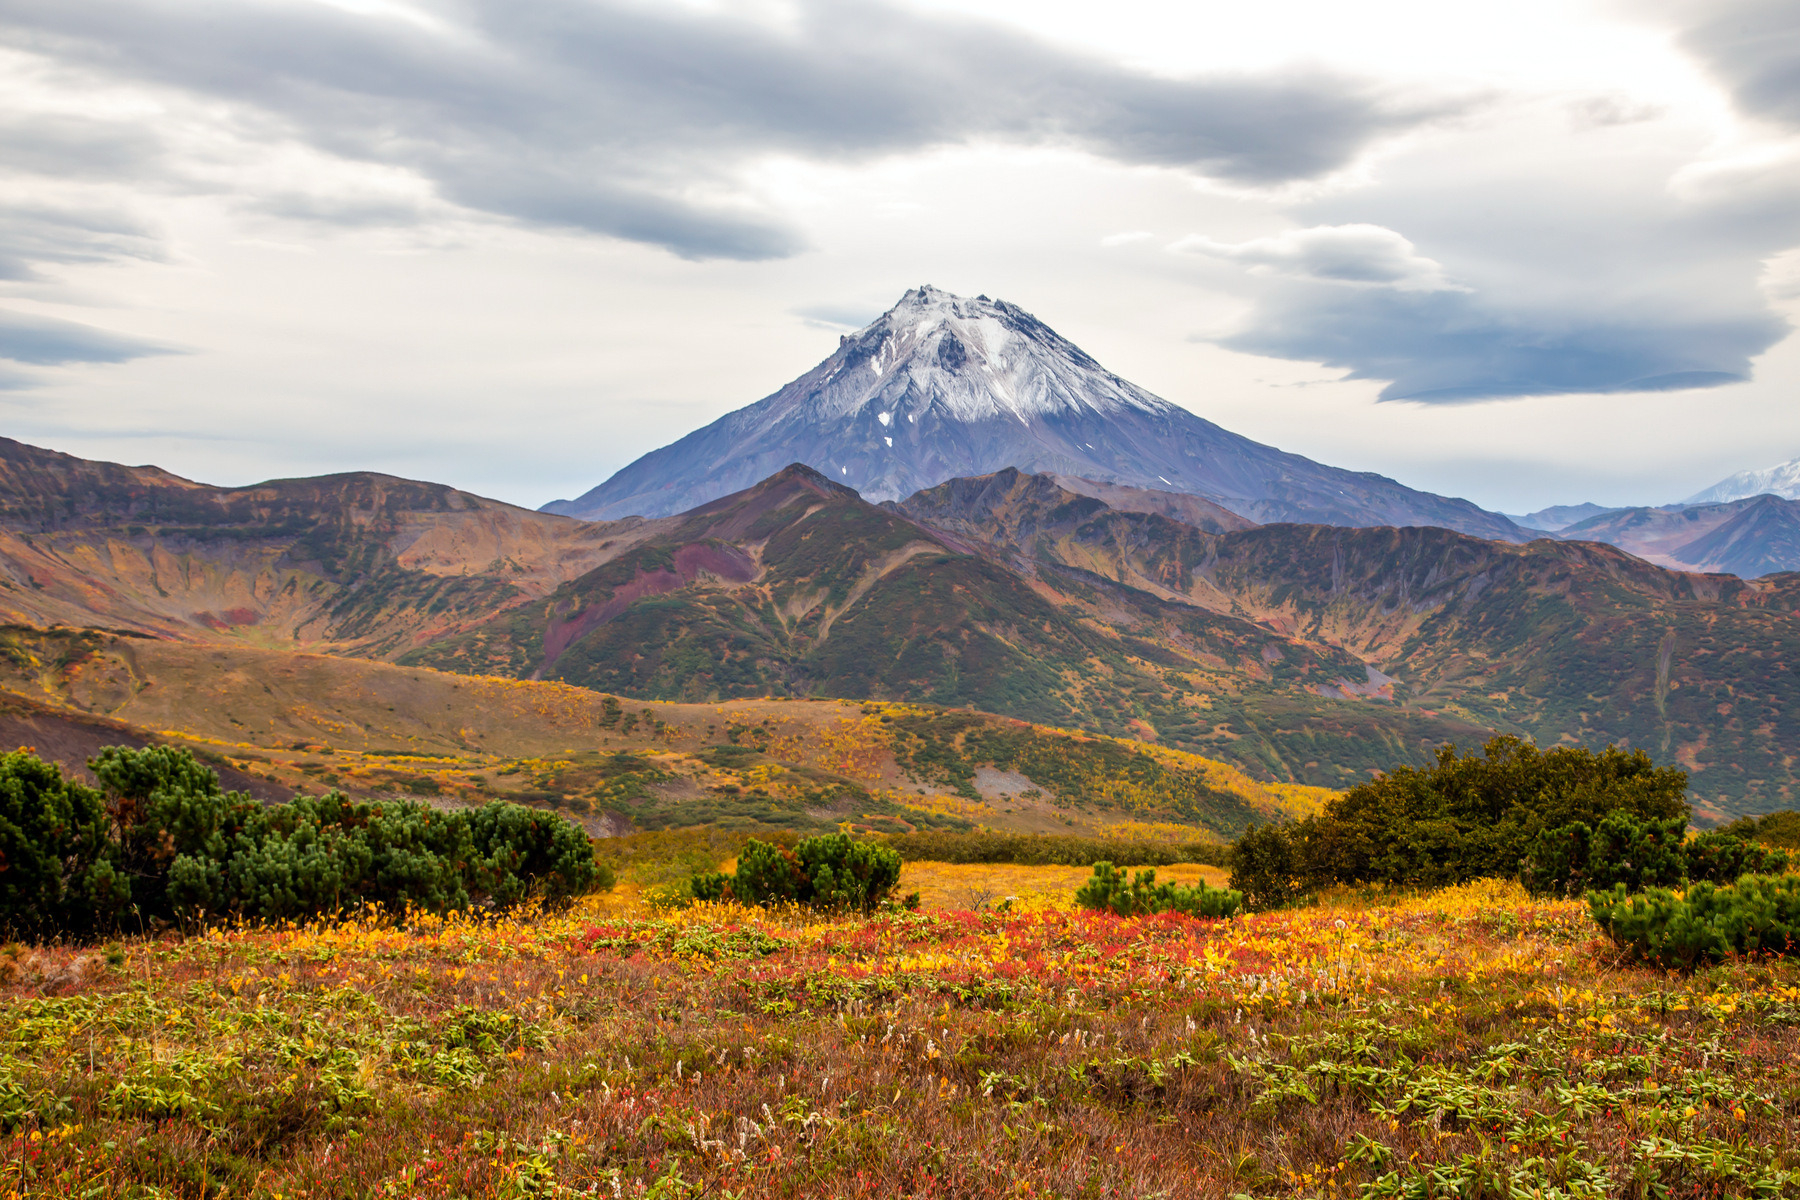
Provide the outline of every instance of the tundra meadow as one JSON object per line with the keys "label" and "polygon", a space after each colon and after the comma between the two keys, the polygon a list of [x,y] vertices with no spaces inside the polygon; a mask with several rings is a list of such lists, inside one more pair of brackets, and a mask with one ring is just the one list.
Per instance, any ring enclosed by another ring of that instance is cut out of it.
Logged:
{"label": "tundra meadow", "polygon": [[10,949],[0,960],[0,1195],[78,1197],[1102,1197],[1778,1197],[1799,1194],[1800,971],[1786,959],[1741,960],[1683,975],[1623,963],[1579,901],[1534,900],[1512,884],[1482,881],[1408,899],[1346,894],[1311,907],[1209,920],[1173,915],[1125,918],[1035,900],[981,911],[885,911],[864,918],[703,904],[657,916],[598,895],[555,913],[375,915],[141,938],[88,949]]}

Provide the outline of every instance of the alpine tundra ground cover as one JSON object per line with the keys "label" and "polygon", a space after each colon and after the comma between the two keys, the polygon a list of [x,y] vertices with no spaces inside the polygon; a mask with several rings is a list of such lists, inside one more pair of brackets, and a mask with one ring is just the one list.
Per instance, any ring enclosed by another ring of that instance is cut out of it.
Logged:
{"label": "alpine tundra ground cover", "polygon": [[609,915],[598,902],[555,915],[354,920],[135,940],[92,951],[13,949],[0,958],[0,1195],[257,1197],[794,1196],[1710,1197],[1799,1195],[1800,973],[1789,960],[1740,961],[1688,976],[1620,964],[1579,902],[1536,902],[1510,886],[1481,883],[1385,906],[1353,903],[1208,921],[1170,915],[1133,919],[1057,910],[895,912],[843,921],[705,905],[657,918]]}

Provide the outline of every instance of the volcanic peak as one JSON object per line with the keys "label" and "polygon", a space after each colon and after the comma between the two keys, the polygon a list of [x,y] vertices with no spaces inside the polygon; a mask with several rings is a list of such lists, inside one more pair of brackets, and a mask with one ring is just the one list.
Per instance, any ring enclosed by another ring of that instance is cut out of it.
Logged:
{"label": "volcanic peak", "polygon": [[1167,402],[1108,372],[1084,352],[1018,306],[980,296],[968,299],[925,284],[906,292],[895,306],[857,333],[842,338],[838,351],[817,368],[802,401],[817,417],[840,418],[873,410],[884,428],[900,422],[915,423],[932,411],[964,422],[1011,416],[1028,425],[1034,417],[1085,412],[1107,414],[1129,409],[1157,415],[1171,409]]}

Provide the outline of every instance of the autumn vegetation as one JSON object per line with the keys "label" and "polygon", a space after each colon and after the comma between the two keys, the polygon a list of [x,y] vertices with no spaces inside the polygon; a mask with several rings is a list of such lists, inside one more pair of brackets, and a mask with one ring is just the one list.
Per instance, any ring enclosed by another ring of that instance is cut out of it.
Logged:
{"label": "autumn vegetation", "polygon": [[[167,926],[17,942],[0,951],[0,1193],[44,1197],[895,1197],[1687,1198],[1800,1195],[1794,1064],[1800,1057],[1800,966],[1779,934],[1800,893],[1780,874],[1710,884],[1696,874],[1781,865],[1754,827],[1711,839],[1670,838],[1665,774],[1632,756],[1543,754],[1502,743],[1330,801],[1311,819],[1259,826],[1233,849],[1231,887],[1175,882],[1094,855],[1121,842],[1065,838],[1040,853],[979,832],[869,838],[669,829],[596,842],[587,863],[612,891],[557,875],[555,855],[515,861],[521,888],[410,895],[375,894],[301,913],[170,909]],[[95,819],[116,865],[178,857],[123,813],[233,812],[191,757],[141,753],[107,760]],[[917,850],[968,841],[963,871],[1092,870],[1085,887],[942,909],[902,904]],[[1521,865],[1547,846],[1570,847],[1558,886],[1521,886]],[[1359,848],[1360,873],[1314,873],[1326,840]],[[1579,883],[1617,878],[1628,855],[1639,874],[1583,896]],[[9,804],[32,766],[9,757]],[[372,835],[348,819],[331,836]],[[394,818],[364,805],[369,826]]]}

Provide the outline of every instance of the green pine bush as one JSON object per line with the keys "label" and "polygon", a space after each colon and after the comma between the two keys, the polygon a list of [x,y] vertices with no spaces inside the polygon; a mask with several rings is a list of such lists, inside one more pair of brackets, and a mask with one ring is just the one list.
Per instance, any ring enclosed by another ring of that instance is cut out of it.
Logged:
{"label": "green pine bush", "polygon": [[1256,912],[1276,909],[1298,901],[1310,888],[1302,838],[1305,831],[1276,825],[1257,826],[1253,824],[1232,847],[1229,887],[1242,894],[1248,906]]}
{"label": "green pine bush", "polygon": [[1092,877],[1076,892],[1075,901],[1078,906],[1128,916],[1175,912],[1195,917],[1220,918],[1235,915],[1244,907],[1244,895],[1236,890],[1209,888],[1203,880],[1192,886],[1169,883],[1156,884],[1154,868],[1141,869],[1129,883],[1124,872],[1106,861],[1094,865]]}
{"label": "green pine bush", "polygon": [[1254,908],[1280,907],[1304,894],[1334,884],[1437,888],[1485,877],[1512,877],[1544,832],[1584,823],[1592,831],[1617,812],[1645,822],[1686,820],[1686,773],[1656,766],[1644,752],[1559,746],[1544,751],[1517,736],[1490,739],[1480,754],[1459,754],[1454,746],[1442,747],[1434,764],[1421,770],[1403,766],[1329,799],[1321,813],[1297,821],[1250,830],[1232,849],[1234,887],[1241,885]]}
{"label": "green pine bush", "polygon": [[182,749],[110,747],[90,762],[103,793],[64,779],[56,767],[23,753],[0,757],[0,925],[13,936],[85,938],[114,929],[230,917],[297,919],[365,904],[444,911],[480,906],[505,907],[533,897],[560,904],[603,881],[588,840],[574,824],[555,814],[497,801],[471,811],[440,811],[416,801],[360,802],[337,792],[266,806],[246,794],[223,791],[215,774]]}
{"label": "green pine bush", "polygon": [[1521,866],[1521,880],[1528,890],[1540,895],[1576,895],[1623,886],[1629,893],[1653,887],[1672,888],[1687,882],[1732,883],[1744,874],[1779,874],[1787,869],[1788,855],[1715,830],[1685,842],[1685,819],[1638,821],[1626,813],[1616,812],[1605,818],[1595,830],[1580,821],[1541,833],[1533,840]]}
{"label": "green pine bush", "polygon": [[1800,877],[1745,875],[1734,884],[1721,887],[1705,882],[1693,883],[1682,895],[1665,888],[1651,888],[1632,895],[1623,884],[1588,894],[1589,907],[1597,924],[1628,956],[1659,967],[1689,969],[1734,955],[1759,952],[1786,955],[1800,953]]}
{"label": "green pine bush", "polygon": [[1780,875],[1788,869],[1790,857],[1785,851],[1751,841],[1722,830],[1713,830],[1699,835],[1685,845],[1686,876],[1689,881],[1728,884],[1747,874]]}
{"label": "green pine bush", "polygon": [[732,899],[740,903],[765,905],[792,903],[827,910],[873,911],[897,884],[901,869],[900,854],[879,843],[856,840],[847,834],[839,833],[802,840],[791,850],[752,838],[739,855],[736,872],[729,876],[717,872],[697,873],[689,883],[694,897],[700,900]]}
{"label": "green pine bush", "polygon": [[109,839],[107,816],[101,793],[64,777],[57,768],[24,751],[0,754],[0,932],[11,938],[38,940],[59,936],[85,937],[113,922],[129,898],[129,887],[118,871],[118,847]]}
{"label": "green pine bush", "polygon": [[1452,746],[1440,750],[1436,763],[1423,770],[1401,767],[1328,800],[1324,813],[1290,827],[1306,844],[1305,865],[1316,883],[1381,883],[1409,887],[1440,888],[1482,877],[1512,876],[1540,832],[1580,822],[1596,829],[1611,813],[1622,812],[1644,822],[1687,818],[1685,771],[1657,767],[1644,752],[1560,746],[1544,751],[1516,737],[1497,737],[1488,742],[1481,755],[1459,755]]}
{"label": "green pine bush", "polygon": [[1683,845],[1686,825],[1685,817],[1640,822],[1625,812],[1611,813],[1595,829],[1580,821],[1543,831],[1533,839],[1521,864],[1521,883],[1535,895],[1581,895],[1591,890],[1609,891],[1616,885],[1633,892],[1652,887],[1677,887],[1687,876],[1687,860]]}

